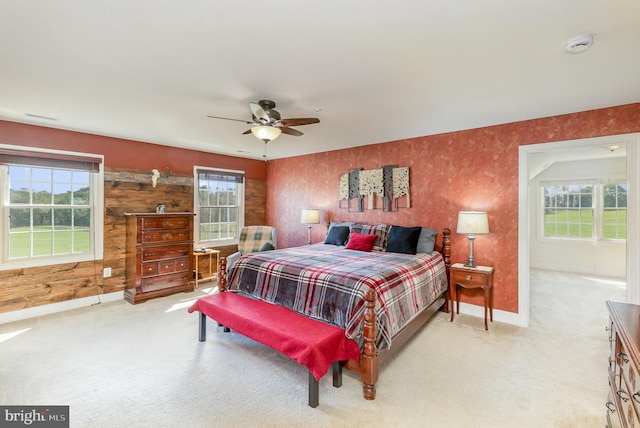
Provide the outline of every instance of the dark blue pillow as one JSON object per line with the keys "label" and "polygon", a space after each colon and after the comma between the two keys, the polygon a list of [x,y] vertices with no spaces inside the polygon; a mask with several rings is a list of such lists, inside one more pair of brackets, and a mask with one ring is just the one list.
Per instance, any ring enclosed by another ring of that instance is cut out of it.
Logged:
{"label": "dark blue pillow", "polygon": [[403,253],[408,254],[416,254],[418,241],[422,227],[405,227],[392,225],[389,236],[386,249],[387,252]]}
{"label": "dark blue pillow", "polygon": [[331,227],[327,236],[324,242],[326,244],[328,244],[340,246],[344,246],[347,241],[349,234],[349,226],[334,226]]}
{"label": "dark blue pillow", "polygon": [[266,242],[263,246],[259,251],[264,251],[275,250],[275,248],[270,242]]}

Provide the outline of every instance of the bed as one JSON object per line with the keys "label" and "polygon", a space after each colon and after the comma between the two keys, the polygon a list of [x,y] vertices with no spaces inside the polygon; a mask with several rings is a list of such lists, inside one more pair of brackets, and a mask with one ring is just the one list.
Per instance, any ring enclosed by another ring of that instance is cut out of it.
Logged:
{"label": "bed", "polygon": [[[391,225],[386,226],[386,234],[381,234],[378,226],[368,226],[358,229],[357,225],[351,225],[348,241],[330,243],[331,229],[325,242],[306,246],[247,254],[241,257],[227,273],[225,259],[221,259],[220,273],[218,285],[221,292],[231,291],[286,307],[312,319],[344,328],[346,340],[355,341],[360,349],[359,358],[353,358],[343,362],[345,368],[360,374],[365,399],[375,399],[379,365],[394,353],[434,314],[441,308],[448,310],[447,298],[448,274],[450,263],[450,229],[443,229],[439,248],[435,251],[412,254],[390,251],[392,242]],[[369,251],[349,247],[358,235],[377,235],[375,250]]]}

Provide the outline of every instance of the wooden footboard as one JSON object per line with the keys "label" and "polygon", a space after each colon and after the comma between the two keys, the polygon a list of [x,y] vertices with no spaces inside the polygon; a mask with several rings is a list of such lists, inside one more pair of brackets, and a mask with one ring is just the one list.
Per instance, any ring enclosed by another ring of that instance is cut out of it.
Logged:
{"label": "wooden footboard", "polygon": [[[381,363],[400,349],[412,336],[428,320],[441,308],[448,310],[447,289],[433,302],[392,338],[393,348],[379,353],[376,346],[377,329],[375,307],[377,298],[375,290],[368,290],[365,296],[366,301],[363,332],[364,338],[364,343],[359,361],[349,360],[345,362],[344,367],[359,374],[363,383],[363,394],[365,399],[374,401],[376,393],[376,383],[378,379],[379,368]],[[439,251],[443,254],[448,279],[451,260],[450,229],[444,228],[442,232],[442,246]],[[226,258],[221,258],[218,276],[218,286],[221,292],[226,291],[227,280],[226,273]]]}
{"label": "wooden footboard", "polygon": [[[392,338],[393,348],[379,353],[376,346],[377,333],[375,308],[376,294],[374,290],[370,290],[365,294],[366,302],[364,332],[365,341],[359,361],[350,360],[345,363],[345,368],[360,374],[363,385],[363,394],[365,399],[374,401],[376,393],[376,385],[380,364],[400,349],[413,335],[419,329],[441,308],[448,310],[448,290],[444,291],[441,295]],[[442,232],[442,246],[440,250],[444,258],[447,275],[447,283],[448,285],[449,270],[451,263],[450,229],[444,228]]]}

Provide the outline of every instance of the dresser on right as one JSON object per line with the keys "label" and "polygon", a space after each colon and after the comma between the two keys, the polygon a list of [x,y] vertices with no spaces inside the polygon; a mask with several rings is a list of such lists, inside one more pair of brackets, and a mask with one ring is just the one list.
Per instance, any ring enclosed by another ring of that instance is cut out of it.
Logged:
{"label": "dresser on right", "polygon": [[608,375],[610,387],[606,405],[607,409],[607,427],[640,427],[640,368],[640,305],[629,304],[620,302],[606,301],[610,317],[610,322],[608,327],[610,346],[610,352],[608,368]]}

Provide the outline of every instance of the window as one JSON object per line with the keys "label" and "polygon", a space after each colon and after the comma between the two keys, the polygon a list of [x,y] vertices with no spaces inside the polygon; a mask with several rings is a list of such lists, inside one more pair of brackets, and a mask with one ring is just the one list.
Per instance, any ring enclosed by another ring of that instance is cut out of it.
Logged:
{"label": "window", "polygon": [[102,257],[102,189],[101,158],[78,156],[61,152],[44,152],[12,150],[3,146],[0,150],[0,177],[2,232],[1,269],[46,265],[66,262],[91,260]]}
{"label": "window", "polygon": [[593,185],[587,184],[572,184],[570,185],[544,186],[544,235],[548,237],[583,238],[593,238]]}
{"label": "window", "polygon": [[196,191],[194,212],[197,212],[196,221],[197,226],[195,229],[197,246],[219,246],[237,244],[239,231],[243,225],[244,215],[244,172],[208,169],[196,167],[195,171]]}
{"label": "window", "polygon": [[602,184],[595,181],[586,181],[560,184],[548,183],[542,184],[544,202],[543,227],[543,236],[550,238],[576,239],[593,240],[599,239],[608,240],[626,240],[626,183]]}
{"label": "window", "polygon": [[603,235],[604,239],[626,239],[627,235],[627,183],[617,183],[613,184],[608,184],[603,186]]}

